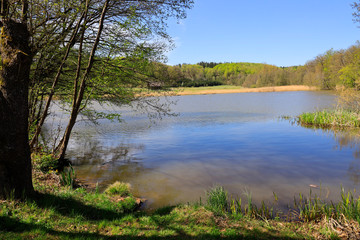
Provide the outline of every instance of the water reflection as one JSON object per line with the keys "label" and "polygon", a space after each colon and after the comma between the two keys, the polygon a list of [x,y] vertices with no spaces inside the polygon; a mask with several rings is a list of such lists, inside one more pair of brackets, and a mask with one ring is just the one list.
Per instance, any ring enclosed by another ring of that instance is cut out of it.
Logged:
{"label": "water reflection", "polygon": [[251,191],[255,203],[262,200],[272,201],[274,191],[278,194],[280,200],[287,204],[300,192],[305,193],[309,192],[310,185],[321,185],[326,189],[329,199],[336,200],[342,184],[347,189],[354,189],[359,183],[359,143],[345,134],[303,128],[278,119],[280,115],[295,116],[304,112],[318,110],[331,107],[335,101],[335,96],[321,92],[290,92],[286,93],[255,93],[173,97],[178,102],[173,111],[179,113],[178,117],[164,119],[156,124],[149,124],[146,115],[135,115],[126,109],[122,112],[125,122],[119,125],[108,121],[101,121],[97,130],[80,124],[73,134],[67,155],[76,166],[78,176],[88,182],[98,183],[103,187],[117,180],[131,182],[136,195],[147,198],[149,207],[156,207],[183,202],[196,201],[204,195],[204,191],[215,184],[223,185],[232,195],[239,195],[246,191]]}
{"label": "water reflection", "polygon": [[358,129],[349,129],[345,130],[343,129],[333,128],[323,129],[315,127],[303,126],[304,127],[310,129],[314,131],[319,131],[326,135],[333,138],[335,141],[334,149],[340,151],[350,149],[353,155],[353,160],[349,163],[348,174],[349,177],[355,185],[359,185],[360,181],[360,135]]}
{"label": "water reflection", "polygon": [[359,130],[349,130],[351,131],[336,133],[335,136],[336,140],[338,144],[338,146],[340,150],[346,147],[352,149],[354,158],[350,163],[348,170],[348,174],[350,178],[354,183],[355,185],[359,185],[360,181],[360,135],[358,131]]}

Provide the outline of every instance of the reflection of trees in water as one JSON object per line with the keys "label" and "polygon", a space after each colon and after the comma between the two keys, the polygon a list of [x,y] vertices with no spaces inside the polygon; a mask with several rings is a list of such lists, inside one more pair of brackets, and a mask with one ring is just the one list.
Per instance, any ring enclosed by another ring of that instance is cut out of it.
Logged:
{"label": "reflection of trees in water", "polygon": [[307,125],[303,125],[295,122],[292,123],[294,124],[298,124],[302,126],[303,127],[312,129],[315,131],[320,129],[322,132],[327,133],[333,135],[335,140],[338,145],[335,147],[339,150],[341,150],[345,148],[349,148],[354,150],[353,154],[354,158],[354,159],[350,164],[348,170],[348,174],[350,178],[356,185],[360,183],[360,133],[358,129],[348,130],[347,131],[343,130],[338,130],[333,128],[325,129],[317,127],[312,127]]}
{"label": "reflection of trees in water", "polygon": [[113,165],[117,163],[127,163],[131,162],[138,161],[134,155],[136,153],[144,150],[144,145],[140,144],[127,144],[122,142],[114,144],[114,141],[100,141],[89,136],[83,136],[75,137],[71,146],[68,152],[67,156],[70,156],[69,160],[71,161],[73,165],[99,165],[104,166],[109,165]]}
{"label": "reflection of trees in water", "polygon": [[334,131],[334,137],[336,141],[338,144],[337,148],[341,150],[342,149],[346,147],[353,149],[354,151],[353,153],[354,159],[350,164],[348,170],[348,174],[350,178],[354,183],[355,184],[359,184],[360,182],[360,135],[358,131],[359,130],[351,130],[347,131]]}
{"label": "reflection of trees in water", "polygon": [[107,142],[102,142],[93,138],[90,136],[79,136],[78,138],[74,136],[74,142],[68,152],[69,159],[75,167],[78,178],[87,184],[94,185],[98,183],[101,189],[109,184],[120,180],[133,178],[151,170],[150,168],[147,169],[144,165],[142,159],[136,158],[134,155],[138,152],[144,150],[144,145],[138,144],[127,144],[123,143],[111,144]]}

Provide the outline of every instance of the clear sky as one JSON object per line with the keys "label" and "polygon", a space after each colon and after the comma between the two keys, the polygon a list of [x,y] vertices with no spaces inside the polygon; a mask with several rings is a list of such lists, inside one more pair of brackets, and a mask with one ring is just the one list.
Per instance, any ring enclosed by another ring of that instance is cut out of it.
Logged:
{"label": "clear sky", "polygon": [[174,21],[169,22],[169,33],[175,39],[176,48],[168,53],[168,64],[173,65],[181,63],[189,63],[194,64],[201,61],[228,62],[248,62],[265,63],[280,66],[286,66],[301,65],[332,48],[335,50],[346,49],[360,40],[360,28],[353,21],[351,3],[355,0],[195,0],[195,7],[188,11],[188,16],[178,24]]}

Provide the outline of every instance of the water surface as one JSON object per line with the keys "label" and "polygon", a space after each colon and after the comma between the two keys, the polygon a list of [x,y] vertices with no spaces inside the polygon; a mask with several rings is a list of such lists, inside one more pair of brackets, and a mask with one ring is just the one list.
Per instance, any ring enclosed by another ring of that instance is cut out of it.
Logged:
{"label": "water surface", "polygon": [[148,207],[156,207],[172,204],[195,201],[204,196],[204,191],[215,184],[222,185],[234,196],[241,196],[246,192],[251,193],[255,202],[263,200],[271,202],[274,191],[283,202],[291,202],[294,196],[301,192],[308,193],[311,184],[322,185],[322,193],[329,199],[336,199],[342,185],[349,190],[359,186],[360,160],[357,153],[358,149],[357,138],[354,134],[343,132],[335,132],[304,128],[293,124],[289,121],[279,119],[280,116],[296,116],[300,113],[334,107],[335,95],[325,92],[275,92],[273,93],[245,93],[170,97],[178,103],[171,107],[179,116],[165,118],[160,121],[149,121],[146,114],[135,113],[128,108],[113,108],[123,114],[124,122],[120,124],[105,120],[95,127],[82,123],[77,125],[71,140],[67,157],[71,159],[80,178],[88,182],[97,183],[103,187],[115,181],[123,181],[131,183],[136,195],[146,198]]}

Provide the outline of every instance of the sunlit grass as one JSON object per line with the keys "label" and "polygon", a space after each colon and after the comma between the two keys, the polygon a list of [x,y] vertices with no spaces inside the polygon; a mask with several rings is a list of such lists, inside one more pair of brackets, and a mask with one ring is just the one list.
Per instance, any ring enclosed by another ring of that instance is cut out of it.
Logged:
{"label": "sunlit grass", "polygon": [[129,183],[125,183],[117,181],[116,182],[107,187],[104,192],[107,194],[112,195],[118,195],[122,197],[126,197],[130,195],[130,189],[131,187]]}
{"label": "sunlit grass", "polygon": [[355,128],[360,127],[360,115],[358,112],[345,110],[325,110],[312,113],[305,113],[301,114],[298,118],[298,122],[303,125],[308,125],[327,128],[331,127],[335,127],[346,128],[351,127]]}
{"label": "sunlit grass", "polygon": [[294,201],[293,206],[289,206],[288,210],[283,212],[275,208],[278,201],[278,196],[274,193],[274,200],[272,204],[261,202],[260,206],[256,206],[252,201],[251,193],[245,193],[247,199],[229,197],[227,192],[222,186],[216,186],[207,191],[207,201],[205,206],[216,214],[228,214],[232,216],[244,216],[266,220],[283,219],[311,222],[309,221],[318,221],[325,217],[329,218],[338,219],[344,217],[347,219],[357,221],[360,225],[360,195],[357,199],[355,196],[356,192],[347,191],[346,193],[342,187],[340,193],[341,199],[338,203],[328,202],[319,196],[313,194],[311,188],[308,196],[300,193],[298,197],[294,197]]}

